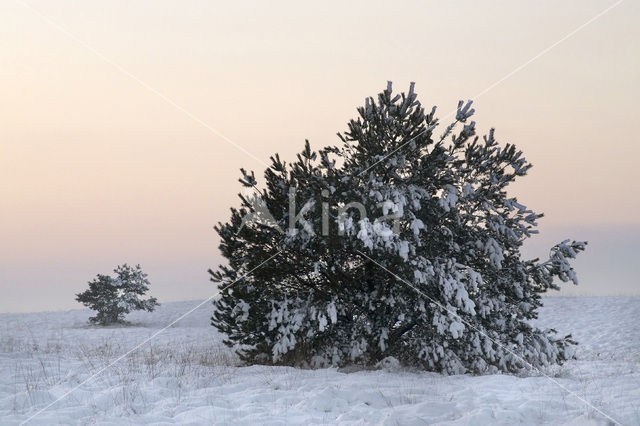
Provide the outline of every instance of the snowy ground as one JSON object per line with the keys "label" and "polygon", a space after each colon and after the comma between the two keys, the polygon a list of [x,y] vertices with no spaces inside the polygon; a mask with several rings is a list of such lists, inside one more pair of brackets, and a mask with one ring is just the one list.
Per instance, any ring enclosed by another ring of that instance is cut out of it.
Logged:
{"label": "snowy ground", "polygon": [[[547,378],[541,376],[519,377],[500,375],[475,377],[467,375],[453,376],[407,371],[360,371],[348,373],[334,369],[312,370],[262,366],[238,367],[234,356],[220,344],[220,337],[207,322],[212,306],[208,303],[146,345],[30,420],[29,424],[121,424],[125,423],[168,424],[417,424],[610,424],[606,418]],[[0,314],[0,424],[19,424],[192,307],[197,302],[166,303],[155,312],[130,314],[130,327],[97,328],[85,325],[90,311],[81,311],[23,314]],[[550,298],[541,312],[540,324],[571,334],[581,343],[577,351],[578,360],[546,371],[557,382],[625,425],[640,424],[640,298]]]}

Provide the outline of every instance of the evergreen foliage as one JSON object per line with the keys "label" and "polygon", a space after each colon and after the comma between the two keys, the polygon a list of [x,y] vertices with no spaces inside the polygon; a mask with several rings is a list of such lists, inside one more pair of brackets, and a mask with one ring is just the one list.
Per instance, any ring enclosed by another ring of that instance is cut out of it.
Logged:
{"label": "evergreen foliage", "polygon": [[102,325],[106,325],[124,322],[124,316],[133,310],[140,310],[153,311],[159,304],[156,298],[140,299],[149,289],[150,284],[146,275],[138,264],[134,267],[125,264],[117,267],[114,271],[115,277],[100,274],[93,280],[89,282],[89,289],[76,295],[76,300],[93,310],[97,311],[97,315],[90,318],[90,322]]}
{"label": "evergreen foliage", "polygon": [[[484,137],[477,136],[471,103],[459,103],[455,119],[436,136],[435,131],[441,127],[435,107],[426,113],[411,85],[408,93],[394,94],[390,85],[375,98],[368,98],[344,133],[338,135],[342,143],[313,152],[308,141],[295,161],[288,164],[274,154],[260,189],[253,173],[242,170],[241,185],[254,191],[254,195],[240,195],[242,208],[231,210],[231,221],[215,226],[221,238],[220,250],[229,263],[210,273],[213,281],[219,283],[220,297],[216,302],[211,324],[227,335],[226,344],[235,347],[245,362],[319,367],[330,365],[358,364],[375,365],[392,356],[403,364],[446,373],[515,371],[562,362],[572,355],[572,336],[557,336],[554,330],[539,330],[529,324],[542,304],[540,294],[559,287],[554,280],[578,282],[569,262],[587,243],[567,240],[551,248],[549,260],[522,259],[522,243],[535,233],[540,216],[507,193],[507,186],[527,173],[531,166],[513,144],[499,145],[493,129]],[[295,201],[298,209],[293,212],[289,201]]]}

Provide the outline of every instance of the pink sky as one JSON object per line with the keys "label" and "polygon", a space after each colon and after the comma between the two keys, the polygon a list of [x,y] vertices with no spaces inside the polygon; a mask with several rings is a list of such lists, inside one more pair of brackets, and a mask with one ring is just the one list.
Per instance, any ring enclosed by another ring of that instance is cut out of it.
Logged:
{"label": "pink sky", "polygon": [[[391,79],[398,90],[415,81],[420,100],[427,106],[438,105],[441,116],[455,108],[458,100],[472,98],[616,2],[611,1],[519,2],[407,2],[400,6],[385,2],[323,2],[311,6],[293,2],[246,2],[236,5],[200,1],[74,2],[29,2],[35,10],[15,2],[0,3],[0,286],[3,290],[0,311],[60,309],[80,307],[72,298],[97,273],[109,273],[118,263],[141,263],[152,279],[152,292],[162,300],[201,299],[215,292],[205,270],[221,262],[213,225],[226,219],[240,189],[237,183],[239,167],[254,169],[259,176],[271,153],[292,159],[307,137],[316,148],[332,143],[367,95],[377,94]],[[540,239],[592,238],[581,294],[636,294],[640,203],[636,106],[640,89],[640,3],[625,1],[475,100],[476,120],[482,132],[496,126],[498,140],[515,143],[534,165],[530,175],[513,189],[523,203],[546,214]],[[222,133],[242,150],[212,132],[211,127]]]}

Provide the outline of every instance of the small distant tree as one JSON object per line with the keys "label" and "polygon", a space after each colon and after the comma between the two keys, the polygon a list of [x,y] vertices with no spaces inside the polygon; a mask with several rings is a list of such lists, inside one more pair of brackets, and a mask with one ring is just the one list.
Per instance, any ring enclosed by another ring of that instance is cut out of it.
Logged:
{"label": "small distant tree", "polygon": [[150,283],[146,275],[138,264],[134,267],[125,264],[114,268],[115,277],[100,274],[93,280],[89,282],[89,289],[76,295],[76,300],[93,310],[97,311],[97,315],[88,319],[93,323],[104,325],[124,322],[124,316],[133,310],[140,310],[153,311],[159,304],[156,298],[152,297],[146,300],[141,298],[149,289]]}

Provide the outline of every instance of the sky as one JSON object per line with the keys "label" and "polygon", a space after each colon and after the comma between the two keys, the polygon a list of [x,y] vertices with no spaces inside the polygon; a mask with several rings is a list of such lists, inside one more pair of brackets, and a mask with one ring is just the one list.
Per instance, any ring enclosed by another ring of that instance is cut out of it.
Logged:
{"label": "sky", "polygon": [[[406,90],[413,80],[420,100],[427,108],[437,104],[440,116],[449,114],[461,99],[473,99],[480,134],[495,126],[498,141],[515,143],[535,167],[512,190],[525,205],[546,215],[540,222],[540,233],[524,249],[529,256],[545,256],[550,246],[568,237],[590,242],[586,253],[575,262],[581,285],[566,285],[559,295],[640,295],[638,258],[640,235],[640,175],[637,121],[640,75],[640,3],[632,1],[451,2],[437,1],[375,2],[300,2],[120,1],[0,0],[0,313],[81,308],[74,298],[97,273],[109,273],[119,263],[141,264],[151,280],[151,293],[162,301],[203,299],[216,293],[206,271],[223,262],[213,225],[229,218],[229,208],[238,204],[240,166],[261,173],[272,153],[291,160],[308,138],[315,149],[334,143],[365,98],[379,93],[390,79],[397,90]],[[616,3],[614,7],[590,23],[593,18]]]}

